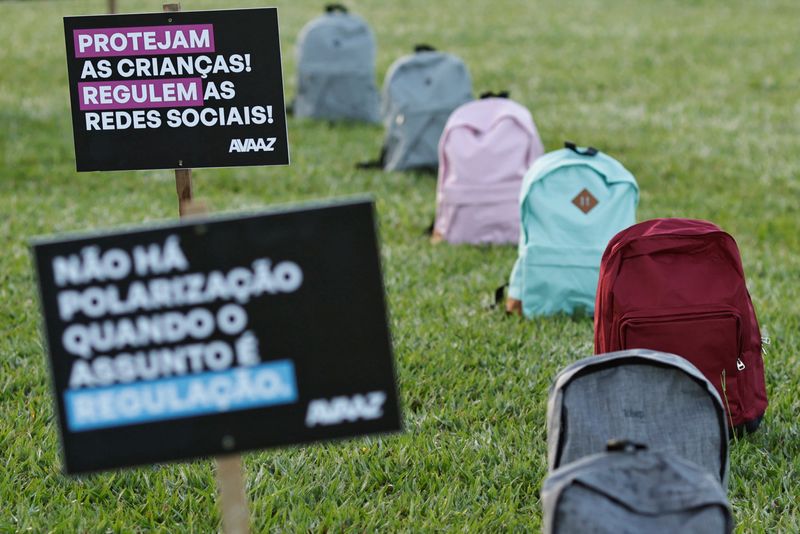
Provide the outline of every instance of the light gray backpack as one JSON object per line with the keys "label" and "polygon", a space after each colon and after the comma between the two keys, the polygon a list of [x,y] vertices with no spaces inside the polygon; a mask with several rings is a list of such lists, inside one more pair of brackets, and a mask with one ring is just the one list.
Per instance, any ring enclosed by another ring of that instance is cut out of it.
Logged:
{"label": "light gray backpack", "polygon": [[609,451],[586,457],[556,470],[545,481],[541,492],[544,534],[675,534],[727,534],[733,531],[733,518],[724,490],[716,478],[700,466],[671,453],[644,450],[641,446],[626,442],[609,443]]}
{"label": "light gray backpack", "polygon": [[586,456],[604,451],[608,440],[623,439],[645,444],[652,450],[673,453],[707,469],[723,485],[727,485],[728,463],[728,428],[722,402],[714,387],[695,366],[685,359],[676,355],[641,349],[633,349],[585,358],[567,367],[558,374],[550,391],[547,418],[548,466],[552,470]]}
{"label": "light gray backpack", "polygon": [[294,116],[331,120],[351,120],[373,122],[379,122],[379,97],[375,81],[375,65],[376,47],[374,35],[364,19],[348,12],[341,4],[331,4],[326,7],[326,13],[308,23],[301,31],[298,37],[297,54],[297,93],[293,106]]}
{"label": "light gray backpack", "polygon": [[386,130],[384,149],[381,159],[384,169],[388,171],[414,169],[418,168],[436,170],[438,165],[438,148],[439,140],[449,116],[456,108],[472,99],[472,88],[470,75],[464,62],[454,55],[438,51],[427,45],[416,45],[414,54],[402,57],[394,62],[387,73],[383,87],[381,116]]}

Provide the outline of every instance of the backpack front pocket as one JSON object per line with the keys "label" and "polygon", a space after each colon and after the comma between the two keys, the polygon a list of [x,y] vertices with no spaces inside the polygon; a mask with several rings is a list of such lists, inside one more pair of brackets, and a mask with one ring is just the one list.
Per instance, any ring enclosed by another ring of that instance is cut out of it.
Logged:
{"label": "backpack front pocket", "polygon": [[522,295],[523,311],[526,316],[549,315],[561,312],[570,314],[582,312],[592,315],[594,308],[595,296],[599,275],[599,266],[603,250],[589,247],[560,247],[531,243],[525,246],[524,254],[522,280]]}
{"label": "backpack front pocket", "polygon": [[451,243],[467,243],[480,244],[484,243],[503,244],[518,242],[520,225],[518,204],[519,182],[483,184],[474,184],[453,179],[445,183],[437,197],[436,229]]}
{"label": "backpack front pocket", "polygon": [[493,244],[513,244],[518,241],[519,229],[519,218],[513,204],[509,208],[508,203],[496,203],[492,204],[442,204],[441,209],[441,217],[448,219],[448,230],[444,237],[451,243]]}
{"label": "backpack front pocket", "polygon": [[619,337],[620,349],[641,348],[673,353],[686,359],[696,366],[718,391],[731,418],[735,423],[742,412],[740,375],[742,342],[741,318],[736,308],[724,306],[685,307],[678,310],[648,310],[627,313],[620,319],[617,333]]}

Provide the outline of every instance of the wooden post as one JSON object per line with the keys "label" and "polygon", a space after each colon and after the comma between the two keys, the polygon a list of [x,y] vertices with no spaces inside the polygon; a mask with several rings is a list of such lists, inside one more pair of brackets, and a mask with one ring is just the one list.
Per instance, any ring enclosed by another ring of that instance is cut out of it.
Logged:
{"label": "wooden post", "polygon": [[[192,170],[188,168],[186,169],[175,169],[176,190],[178,198],[179,212],[182,217],[185,213],[185,205],[193,200],[192,179]],[[181,10],[181,3],[165,3],[163,6],[163,12],[177,12]]]}
{"label": "wooden post", "polygon": [[235,454],[226,456],[216,456],[217,469],[216,476],[222,513],[222,525],[224,534],[247,534],[249,530],[249,514],[246,496],[242,465],[241,455]]}
{"label": "wooden post", "polygon": [[192,178],[192,173],[191,169],[175,169],[175,173],[176,189],[178,198],[179,214],[183,217],[186,213],[186,206],[193,201]]}
{"label": "wooden post", "polygon": [[[224,534],[249,534],[249,514],[241,458],[240,454],[216,456],[216,477],[222,521],[222,530]],[[204,201],[188,200],[181,203],[181,218],[188,218],[205,214],[209,211]],[[234,444],[233,437],[225,436],[222,441],[223,448],[232,448]],[[176,169],[176,173],[181,171]]]}
{"label": "wooden post", "polygon": [[[216,475],[222,519],[223,533],[228,534],[249,534],[249,514],[242,468],[241,455],[237,454],[216,457]],[[193,200],[192,181],[192,173],[190,168],[175,169],[176,190],[179,204],[179,213],[182,218],[197,215],[202,215],[208,211],[204,203]],[[164,3],[163,12],[177,12],[181,10],[181,3]],[[223,446],[228,447],[224,439]],[[226,435],[226,440],[232,439]]]}

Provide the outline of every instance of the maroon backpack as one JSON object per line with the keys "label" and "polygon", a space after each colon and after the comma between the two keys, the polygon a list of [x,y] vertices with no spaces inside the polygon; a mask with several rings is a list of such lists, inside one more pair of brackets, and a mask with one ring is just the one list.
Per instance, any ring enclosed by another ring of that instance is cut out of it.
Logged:
{"label": "maroon backpack", "polygon": [[595,308],[595,352],[599,354],[625,349],[642,348],[677,354],[691,361],[716,387],[728,412],[729,422],[737,432],[756,430],[768,405],[766,393],[759,327],[746,285],[738,248],[733,238],[708,221],[674,218],[652,220],[634,225],[619,233],[609,242],[602,259]]}

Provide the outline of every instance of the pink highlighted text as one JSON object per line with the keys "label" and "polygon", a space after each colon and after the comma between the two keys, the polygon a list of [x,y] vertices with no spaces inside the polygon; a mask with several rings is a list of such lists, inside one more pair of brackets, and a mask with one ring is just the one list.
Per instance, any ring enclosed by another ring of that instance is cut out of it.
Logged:
{"label": "pink highlighted text", "polygon": [[201,78],[184,78],[182,79],[171,79],[97,82],[83,82],[78,84],[80,110],[109,110],[143,108],[202,106],[204,102],[202,82]]}
{"label": "pink highlighted text", "polygon": [[156,55],[209,52],[215,52],[213,24],[196,24],[194,25],[155,26],[120,28],[82,29],[73,30],[75,57],[80,58],[124,56]]}

